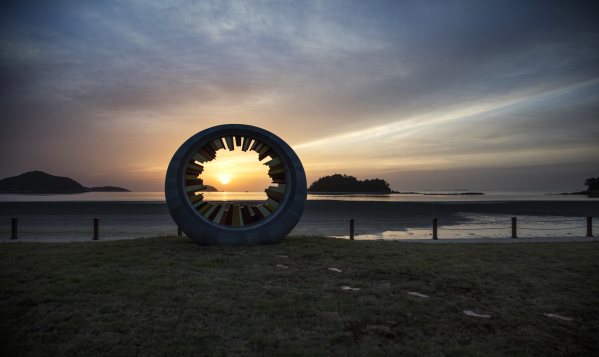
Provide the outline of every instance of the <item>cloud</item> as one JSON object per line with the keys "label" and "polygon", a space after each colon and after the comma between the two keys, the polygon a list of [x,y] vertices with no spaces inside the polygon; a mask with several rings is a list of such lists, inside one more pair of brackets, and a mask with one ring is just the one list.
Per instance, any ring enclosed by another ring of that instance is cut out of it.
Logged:
{"label": "cloud", "polygon": [[[16,154],[2,156],[0,174],[22,170],[22,162],[31,162],[31,152],[16,149],[27,145],[34,152],[63,158],[77,166],[94,157],[103,162],[100,172],[114,172],[128,166],[126,160],[139,160],[149,167],[164,167],[181,140],[206,127],[224,123],[239,122],[261,126],[278,134],[306,155],[306,167],[318,167],[322,162],[337,163],[348,170],[359,169],[352,161],[335,157],[342,148],[360,145],[352,160],[363,165],[379,160],[381,169],[394,161],[399,169],[411,154],[431,164],[441,156],[450,166],[459,164],[457,157],[550,151],[595,149],[590,137],[598,131],[596,85],[586,83],[599,77],[599,34],[596,8],[583,3],[566,4],[552,1],[412,2],[311,1],[301,2],[256,1],[201,1],[61,2],[57,4],[35,1],[9,4],[0,9],[0,107],[4,116],[0,123],[0,150]],[[308,147],[326,147],[326,154],[309,155]],[[125,153],[109,161],[100,155],[115,151]],[[59,162],[45,156],[45,161]]]}

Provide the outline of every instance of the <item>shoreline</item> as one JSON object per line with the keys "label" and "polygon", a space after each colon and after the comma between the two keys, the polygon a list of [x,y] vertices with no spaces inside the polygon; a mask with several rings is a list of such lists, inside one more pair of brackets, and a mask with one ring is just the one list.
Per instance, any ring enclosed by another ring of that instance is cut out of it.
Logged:
{"label": "shoreline", "polygon": [[[462,243],[468,244],[481,243],[499,243],[503,244],[516,243],[556,243],[579,242],[590,242],[599,241],[599,236],[589,237],[582,236],[542,237],[499,238],[492,238],[488,237],[478,238],[441,238],[434,240],[430,239],[360,239],[357,235],[355,241],[366,242],[388,242],[411,243],[437,244]],[[9,243],[48,243],[52,244],[59,243],[101,243],[114,242],[124,240],[140,240],[163,237],[168,238],[179,238],[174,235],[167,235],[163,236],[153,236],[129,238],[91,240],[91,238],[84,240],[37,239],[29,238],[7,239],[0,239],[0,244]],[[350,240],[345,238],[321,236],[301,236],[290,235],[283,239],[304,238],[333,239]]]}
{"label": "shoreline", "polygon": [[[587,216],[599,217],[599,204],[595,201],[555,201],[537,200],[515,201],[511,200],[493,201],[365,201],[323,199],[321,200],[306,200],[306,211],[323,207],[335,210],[331,213],[351,210],[360,213],[370,213],[366,206],[376,207],[376,216],[392,209],[404,214],[403,210],[408,210],[409,215],[414,213],[409,210],[415,207],[418,211],[427,210],[445,212],[450,211],[459,212],[519,214],[523,215],[552,215],[588,217]],[[0,215],[25,214],[44,214],[57,215],[68,213],[79,215],[92,212],[113,214],[128,213],[132,210],[136,213],[152,213],[168,214],[165,201],[27,201],[0,201]],[[228,200],[225,202],[245,202],[249,203],[262,202],[258,200]],[[127,212],[123,212],[125,207]]]}
{"label": "shoreline", "polygon": [[486,195],[481,192],[450,192],[446,193],[424,192],[308,192],[308,195],[338,195],[342,196],[349,195],[373,195],[377,196],[394,195],[400,194],[401,195],[440,195],[438,196],[455,195],[453,196],[462,195],[466,196],[469,195]]}
{"label": "shoreline", "polygon": [[[480,194],[482,192],[436,192],[407,192],[385,193],[357,193],[353,192],[313,193],[307,194],[307,201],[331,200],[344,201],[379,202],[424,202],[429,203],[452,202],[457,203],[475,202],[482,203],[511,201],[509,202],[540,201],[551,202],[555,201],[564,202],[568,201],[579,202],[593,201],[599,203],[599,197],[592,197],[588,195],[565,195],[553,193],[541,192],[487,192]],[[28,195],[6,194],[0,195],[0,203],[16,203],[25,202],[40,203],[63,202],[86,202],[90,203],[99,202],[125,202],[133,204],[138,203],[166,203],[164,193],[160,192],[118,192],[114,193],[98,192],[87,192],[86,194],[58,195],[48,195],[34,194]],[[265,192],[207,192],[204,198],[205,201],[223,202],[230,201],[255,201],[264,202],[266,198]]]}
{"label": "shoreline", "polygon": [[[407,241],[415,238],[428,240],[432,227],[432,219],[437,218],[440,239],[471,239],[486,238],[495,240],[510,237],[510,217],[518,217],[518,236],[529,238],[535,237],[580,236],[585,234],[586,217],[599,217],[599,205],[591,201],[583,202],[535,201],[513,202],[411,202],[314,200],[307,201],[305,210],[299,223],[289,235],[302,236],[347,237],[349,230],[349,220],[354,218],[356,238],[360,240],[374,240],[378,239]],[[56,240],[63,241],[91,239],[93,231],[93,218],[99,218],[101,240],[131,239],[140,237],[176,235],[177,228],[170,215],[165,203],[127,202],[0,202],[0,237],[10,238],[11,232],[11,218],[18,218],[18,237],[42,241]],[[595,218],[595,232],[599,232]],[[549,223],[537,223],[542,220]]]}

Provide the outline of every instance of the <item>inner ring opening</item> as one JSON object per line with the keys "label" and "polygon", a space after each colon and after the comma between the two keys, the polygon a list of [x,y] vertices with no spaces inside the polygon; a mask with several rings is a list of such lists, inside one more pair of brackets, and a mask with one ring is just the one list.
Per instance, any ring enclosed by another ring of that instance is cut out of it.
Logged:
{"label": "inner ring opening", "polygon": [[[243,226],[252,225],[276,213],[284,199],[286,190],[288,186],[287,168],[284,160],[274,148],[262,141],[246,135],[227,135],[211,140],[204,144],[194,153],[185,167],[184,184],[187,200],[198,214],[213,224],[228,226]],[[272,182],[270,186],[265,189],[266,197],[266,202],[256,205],[249,205],[245,203],[220,203],[207,201],[204,194],[208,188],[201,177],[206,163],[215,160],[219,150],[234,150],[238,148],[244,152],[253,151],[257,153],[259,162],[268,159],[263,164],[269,167],[268,174]]]}

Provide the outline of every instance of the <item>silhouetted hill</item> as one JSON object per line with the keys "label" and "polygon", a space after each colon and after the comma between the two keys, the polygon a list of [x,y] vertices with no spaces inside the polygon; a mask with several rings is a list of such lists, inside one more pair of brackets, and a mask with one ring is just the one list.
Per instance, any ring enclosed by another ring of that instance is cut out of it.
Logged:
{"label": "silhouetted hill", "polygon": [[25,194],[66,194],[92,192],[132,192],[124,188],[109,186],[88,188],[83,186],[71,178],[65,177],[61,177],[48,174],[41,171],[31,171],[20,175],[0,180],[0,193]]}
{"label": "silhouetted hill", "polygon": [[206,192],[219,192],[214,186],[206,185],[206,188],[207,186]]}
{"label": "silhouetted hill", "polygon": [[322,177],[312,183],[308,189],[309,192],[368,192],[387,193],[391,193],[391,189],[386,181],[378,178],[369,180],[369,179],[362,181],[352,176],[337,174],[333,174],[335,175]]}
{"label": "silhouetted hill", "polygon": [[88,192],[86,188],[77,182],[70,178],[51,175],[40,171],[32,171],[16,176],[7,178],[0,180],[0,193],[28,193],[51,194],[78,193]]}

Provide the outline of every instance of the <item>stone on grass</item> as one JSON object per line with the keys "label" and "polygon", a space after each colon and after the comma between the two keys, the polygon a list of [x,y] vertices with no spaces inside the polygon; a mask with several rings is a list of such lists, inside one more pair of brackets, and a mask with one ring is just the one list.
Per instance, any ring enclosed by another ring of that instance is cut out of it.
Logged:
{"label": "stone on grass", "polygon": [[430,296],[425,295],[415,292],[407,292],[408,294],[419,297],[423,298],[427,298]]}
{"label": "stone on grass", "polygon": [[468,310],[465,310],[463,311],[467,316],[474,317],[488,319],[492,318],[491,317],[490,315],[480,315]]}
{"label": "stone on grass", "polygon": [[544,315],[551,318],[556,319],[562,320],[565,321],[570,321],[568,322],[575,321],[571,318],[565,317],[559,315],[547,313],[543,313],[543,315]]}

